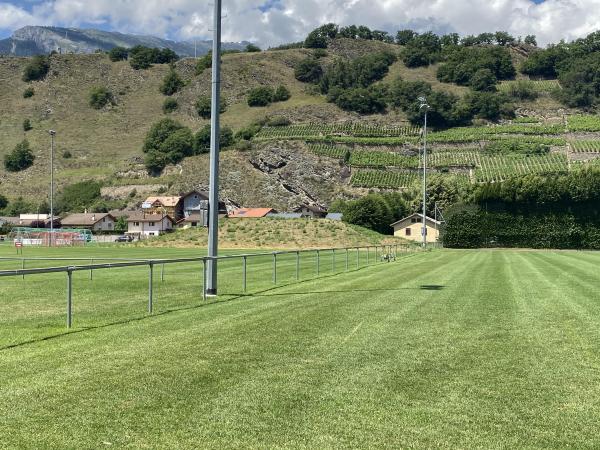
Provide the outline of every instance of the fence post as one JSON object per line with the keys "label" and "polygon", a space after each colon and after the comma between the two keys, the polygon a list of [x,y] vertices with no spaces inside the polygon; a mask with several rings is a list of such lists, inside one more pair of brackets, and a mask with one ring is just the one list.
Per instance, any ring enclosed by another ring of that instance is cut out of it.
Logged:
{"label": "fence post", "polygon": [[336,248],[332,249],[332,270],[334,274],[336,270],[336,256],[335,249]]}
{"label": "fence post", "polygon": [[247,257],[245,256],[243,256],[243,292],[247,292]]}
{"label": "fence post", "polygon": [[153,310],[153,265],[151,262],[149,265],[149,272],[148,303],[148,313],[152,314]]}
{"label": "fence post", "polygon": [[72,271],[68,269],[67,274],[67,327],[69,330],[72,326]]}
{"label": "fence post", "polygon": [[299,280],[300,278],[300,252],[298,251],[296,251],[296,280]]}
{"label": "fence post", "polygon": [[275,253],[273,253],[273,284],[277,285],[277,254]]}
{"label": "fence post", "polygon": [[205,302],[207,298],[206,283],[207,277],[207,273],[206,260],[204,259],[202,260],[203,264],[203,299]]}
{"label": "fence post", "polygon": [[[25,258],[22,258],[22,270],[25,270]],[[23,281],[25,279],[25,275],[23,272],[22,277]]]}
{"label": "fence post", "polygon": [[349,269],[349,250],[347,247],[345,250],[346,255],[345,256],[345,270],[348,271]]}
{"label": "fence post", "polygon": [[356,258],[357,269],[361,268],[360,267],[360,263],[359,248],[358,246],[356,249],[357,260]]}
{"label": "fence post", "polygon": [[370,248],[371,247],[367,246],[367,265],[369,265],[370,259]]}
{"label": "fence post", "polygon": [[[90,280],[93,280],[93,268],[90,268],[90,272],[89,277]],[[90,264],[93,265],[94,263],[94,259],[92,258],[90,258]]]}
{"label": "fence post", "polygon": [[378,245],[376,245],[375,248],[375,263],[377,263],[378,259]]}
{"label": "fence post", "polygon": [[317,276],[321,275],[320,274],[320,250],[317,250],[316,257],[316,266]]}
{"label": "fence post", "polygon": [[165,265],[164,262],[161,266],[161,272],[160,274],[161,278],[161,282],[164,282],[164,273]]}

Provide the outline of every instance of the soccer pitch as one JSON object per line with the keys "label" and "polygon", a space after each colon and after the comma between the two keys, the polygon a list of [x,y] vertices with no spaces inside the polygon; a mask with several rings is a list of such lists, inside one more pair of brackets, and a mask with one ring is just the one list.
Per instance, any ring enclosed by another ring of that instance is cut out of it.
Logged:
{"label": "soccer pitch", "polygon": [[[157,298],[158,312],[151,317],[143,313],[147,279],[122,272],[94,273],[94,280],[78,276],[74,333],[61,334],[64,279],[0,280],[0,336],[4,346],[0,351],[0,448],[130,448],[327,447],[591,448],[600,446],[598,424],[600,412],[600,252],[482,251],[441,251],[411,255],[397,261],[294,283],[282,281],[282,287],[268,286],[269,259],[255,269],[266,271],[264,286],[256,277],[252,295],[235,295],[234,288],[217,302],[203,305],[199,298],[191,300],[200,287],[176,285],[191,276],[199,286],[195,268],[183,269],[188,275],[168,274]],[[231,273],[223,283],[236,283],[234,268],[223,267]],[[182,253],[168,250],[160,258]]]}

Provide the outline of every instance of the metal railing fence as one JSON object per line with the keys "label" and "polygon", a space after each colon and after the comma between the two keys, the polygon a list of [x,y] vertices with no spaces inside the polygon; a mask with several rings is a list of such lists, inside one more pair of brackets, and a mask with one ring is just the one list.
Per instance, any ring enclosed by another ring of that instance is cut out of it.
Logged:
{"label": "metal railing fence", "polygon": [[[20,262],[20,268],[12,270],[0,270],[0,277],[23,277],[44,274],[66,273],[66,327],[71,328],[73,324],[73,273],[89,271],[89,279],[92,280],[94,271],[109,269],[140,267],[148,267],[148,289],[147,312],[152,315],[154,308],[154,295],[155,269],[160,266],[160,280],[165,281],[165,267],[172,264],[202,263],[202,299],[207,300],[206,282],[207,274],[207,261],[212,259],[221,262],[240,260],[241,264],[241,273],[240,286],[243,293],[248,293],[249,272],[250,262],[258,258],[271,258],[271,269],[272,285],[277,286],[280,280],[279,271],[282,266],[281,260],[285,257],[291,258],[293,281],[300,282],[302,271],[312,269],[316,278],[325,273],[339,273],[362,268],[375,263],[395,261],[399,253],[408,253],[421,251],[419,247],[395,244],[394,245],[362,246],[304,250],[279,251],[258,253],[225,255],[212,258],[207,256],[160,259],[135,259],[88,257],[66,258],[43,258],[1,257],[0,262]],[[25,263],[32,261],[43,262],[70,261],[89,261],[90,264],[27,268]],[[301,255],[312,254],[312,268],[308,267]],[[330,266],[328,270],[322,265],[328,256]]]}

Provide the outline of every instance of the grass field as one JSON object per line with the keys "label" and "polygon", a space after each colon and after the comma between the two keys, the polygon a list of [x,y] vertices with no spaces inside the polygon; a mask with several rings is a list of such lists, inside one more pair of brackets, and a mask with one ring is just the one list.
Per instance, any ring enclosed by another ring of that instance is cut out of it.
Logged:
{"label": "grass field", "polygon": [[[255,286],[253,295],[227,297],[206,306],[196,299],[149,317],[142,315],[103,326],[83,327],[95,314],[76,313],[76,332],[0,350],[0,448],[220,448],[224,447],[317,448],[325,447],[596,448],[600,445],[597,426],[600,407],[600,334],[599,253],[585,252],[491,251],[444,251],[411,255],[391,263],[273,288]],[[38,295],[24,300],[22,280],[0,282],[0,317],[3,342],[25,340],[17,331],[10,339],[5,329],[40,326],[62,281],[25,281]],[[103,293],[89,303],[108,302],[100,310],[128,301],[138,287],[142,309],[146,279],[138,286],[135,276],[101,278],[95,274],[93,282]],[[62,295],[56,299],[58,309],[64,304]],[[78,288],[91,281],[79,279]],[[24,314],[16,322],[9,317]]]}

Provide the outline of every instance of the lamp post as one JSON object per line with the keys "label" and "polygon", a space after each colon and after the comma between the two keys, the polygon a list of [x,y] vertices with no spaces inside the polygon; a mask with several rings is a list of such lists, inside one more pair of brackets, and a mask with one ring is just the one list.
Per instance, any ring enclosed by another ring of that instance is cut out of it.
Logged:
{"label": "lamp post", "polygon": [[56,131],[52,130],[48,130],[51,138],[50,165],[50,235],[49,244],[50,248],[53,244],[54,230],[54,210],[53,206],[54,184],[54,171],[53,167],[54,151],[54,139],[56,135]]}
{"label": "lamp post", "polygon": [[422,220],[422,230],[421,232],[423,241],[422,242],[423,249],[427,247],[427,234],[426,221],[427,213],[426,209],[427,193],[427,115],[430,108],[425,97],[422,96],[418,98],[420,105],[419,109],[425,109],[424,120],[423,143],[423,197]]}
{"label": "lamp post", "polygon": [[[221,22],[222,0],[215,0],[214,7],[213,43],[212,62],[212,95],[210,163],[209,198],[209,225],[208,248],[208,256],[213,258],[218,256],[218,225],[219,203],[219,161],[220,139],[220,110],[219,106],[220,102],[221,36]],[[204,288],[206,294],[212,296],[217,295],[217,259],[208,259],[207,264],[207,282]]]}

